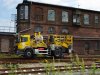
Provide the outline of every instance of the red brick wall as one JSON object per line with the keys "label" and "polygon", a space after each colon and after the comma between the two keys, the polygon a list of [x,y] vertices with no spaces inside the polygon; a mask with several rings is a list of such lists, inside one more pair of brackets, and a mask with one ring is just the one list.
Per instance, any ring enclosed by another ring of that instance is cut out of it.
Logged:
{"label": "red brick wall", "polygon": [[[61,28],[65,26],[65,28],[66,26],[70,34],[72,34],[74,36],[89,37],[97,37],[99,38],[100,36],[100,20],[97,26],[94,22],[94,16],[97,15],[99,16],[99,20],[100,18],[100,12],[93,11],[81,9],[78,9],[79,10],[81,11],[81,16],[80,14],[81,19],[80,22],[81,20],[81,25],[79,27],[75,26],[73,26],[72,17],[73,19],[73,14],[77,9],[73,8],[61,7],[49,5],[37,4],[30,4],[32,5],[28,5],[30,6],[29,17],[30,17],[29,19],[29,23],[27,22],[22,22],[21,19],[18,23],[19,27],[20,25],[20,30],[23,31],[25,29],[30,29],[20,33],[25,34],[33,34],[34,30],[34,26],[39,25],[43,26],[43,33],[41,34],[48,34],[48,27],[51,26],[55,27],[55,34],[60,34],[61,30]],[[80,39],[82,40],[74,40],[74,49],[76,53],[81,54],[87,54],[86,50],[85,52],[84,45],[86,41],[90,43],[91,46],[89,52],[87,53],[91,54],[99,54],[100,52],[100,50],[95,50],[95,44],[98,40],[99,39],[92,40],[86,40]],[[34,20],[34,17],[36,8],[42,8],[43,10],[43,19],[42,21],[38,21]],[[48,21],[47,18],[48,9],[52,9],[55,10],[56,14],[56,18],[54,19],[57,19],[53,22]],[[69,22],[67,23],[62,23],[61,20],[61,14],[62,10],[68,11],[69,18]],[[89,14],[89,21],[90,21],[89,25],[84,25],[83,20],[84,14]],[[25,24],[26,23],[28,24]]]}

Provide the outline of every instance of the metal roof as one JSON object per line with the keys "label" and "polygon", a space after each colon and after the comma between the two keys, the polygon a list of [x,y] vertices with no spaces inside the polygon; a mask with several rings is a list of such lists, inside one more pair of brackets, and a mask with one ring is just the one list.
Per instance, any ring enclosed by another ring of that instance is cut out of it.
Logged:
{"label": "metal roof", "polygon": [[1,35],[11,36],[12,34],[12,36],[16,34],[17,33],[7,32],[0,32],[0,36]]}

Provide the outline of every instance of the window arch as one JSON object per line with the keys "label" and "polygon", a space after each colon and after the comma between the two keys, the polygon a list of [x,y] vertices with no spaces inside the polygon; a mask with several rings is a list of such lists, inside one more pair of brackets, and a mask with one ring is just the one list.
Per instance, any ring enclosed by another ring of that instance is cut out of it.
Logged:
{"label": "window arch", "polygon": [[43,32],[43,27],[41,26],[35,26],[34,28],[34,32]]}
{"label": "window arch", "polygon": [[63,26],[65,27],[62,27],[61,32],[63,34],[68,34],[69,33],[67,27]]}
{"label": "window arch", "polygon": [[50,34],[54,34],[55,32],[55,27],[49,27],[48,30],[49,35]]}
{"label": "window arch", "polygon": [[66,29],[62,29],[62,33],[66,33],[67,35],[68,31],[67,29]]}

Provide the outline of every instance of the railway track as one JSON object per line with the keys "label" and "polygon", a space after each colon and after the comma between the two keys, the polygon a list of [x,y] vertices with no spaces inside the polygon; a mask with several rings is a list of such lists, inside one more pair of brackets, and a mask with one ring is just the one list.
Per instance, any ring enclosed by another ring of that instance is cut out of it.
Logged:
{"label": "railway track", "polygon": [[[81,66],[76,67],[78,66],[69,67],[67,66],[68,67],[64,66],[55,66],[53,67],[49,67],[51,68],[45,67],[39,67],[25,68],[19,68],[11,70],[12,69],[4,69],[0,70],[0,75],[4,75],[13,74],[22,75],[20,74],[32,75],[30,74],[34,75],[32,74],[38,74],[50,72],[59,71],[67,71],[72,70],[77,71],[81,71]],[[85,69],[88,70],[86,69],[91,69],[92,67],[93,66],[85,65]],[[98,65],[97,64],[95,68],[97,69],[100,68],[100,62]]]}
{"label": "railway track", "polygon": [[[0,58],[0,64],[3,64],[6,63],[4,64],[9,63],[35,63],[46,62],[44,61],[46,58],[47,61],[52,62],[53,62],[53,57],[40,57],[36,58],[35,59],[33,58]],[[82,55],[78,57],[81,59],[84,59],[84,61],[96,61],[100,60],[100,56],[86,56]],[[65,58],[57,59],[58,58],[54,59],[56,63],[57,62],[59,61],[62,62],[71,62],[71,59],[75,59],[75,58],[68,56],[63,57]]]}
{"label": "railway track", "polygon": [[[23,74],[30,75],[32,74],[33,75],[33,73],[36,74],[46,73],[47,71],[46,66],[40,66],[42,65],[36,66],[31,66],[31,64],[34,65],[37,63],[38,64],[42,62],[45,64],[49,62],[50,63],[51,62],[55,62],[56,65],[52,67],[51,68],[49,66],[50,70],[49,68],[49,71],[59,71],[57,70],[61,71],[65,71],[72,70],[79,71],[81,68],[81,66],[78,66],[78,67],[74,65],[74,66],[70,68],[70,67],[67,66],[67,68],[65,63],[72,63],[71,58],[73,57],[67,57],[69,56],[65,57],[62,59],[56,59],[52,60],[54,59],[50,57],[51,58],[44,58],[44,57],[33,59],[29,58],[25,59],[27,58],[6,58],[0,59],[0,65],[5,65],[3,64],[9,65],[10,64],[14,65],[18,64],[16,65],[21,64],[27,64],[25,65],[30,64],[31,67],[16,67],[16,68],[9,66],[11,67],[7,66],[5,66],[9,68],[4,68],[0,69],[0,75],[6,75],[10,74],[14,75],[12,73],[19,75]],[[85,57],[87,56],[79,56],[79,58],[83,58],[85,62],[92,61],[90,62],[95,62],[99,60],[100,60],[100,57],[95,57],[91,56]],[[86,62],[85,67],[85,69],[91,69],[92,68],[91,63],[87,64]],[[97,63],[96,64],[96,68],[100,68],[100,62],[99,62]],[[64,65],[58,65],[58,63],[62,64]]]}

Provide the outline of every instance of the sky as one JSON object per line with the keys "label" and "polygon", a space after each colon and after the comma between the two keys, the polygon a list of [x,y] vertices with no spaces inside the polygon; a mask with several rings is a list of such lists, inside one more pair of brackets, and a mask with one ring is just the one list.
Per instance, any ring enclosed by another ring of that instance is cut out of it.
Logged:
{"label": "sky", "polygon": [[[23,0],[0,0],[0,27],[3,26],[7,26],[14,27],[14,25],[15,25],[13,21],[14,19],[14,14],[16,14],[16,7],[18,4],[23,2]],[[44,3],[53,4],[65,6],[67,6],[79,8],[87,9],[91,10],[100,11],[100,3],[99,5],[100,1],[100,0],[27,0],[29,1],[40,2]]]}

